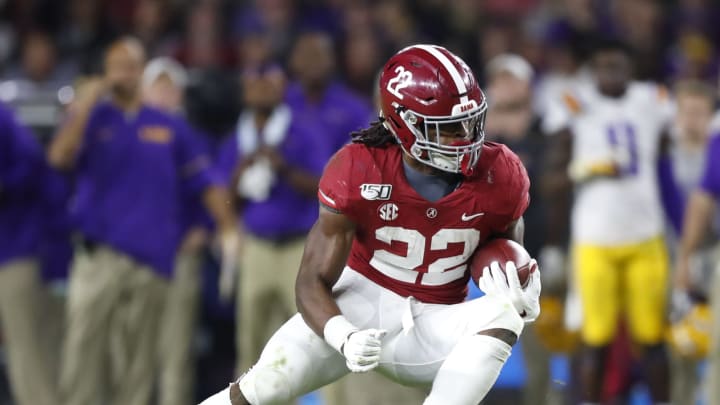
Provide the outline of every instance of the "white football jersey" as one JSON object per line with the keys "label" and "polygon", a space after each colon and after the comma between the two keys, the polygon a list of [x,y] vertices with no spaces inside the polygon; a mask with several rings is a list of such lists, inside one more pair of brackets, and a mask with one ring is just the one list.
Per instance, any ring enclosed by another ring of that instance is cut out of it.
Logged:
{"label": "white football jersey", "polygon": [[571,227],[572,237],[575,242],[607,246],[615,246],[635,243],[657,236],[663,232],[664,222],[656,172],[661,135],[670,124],[675,109],[664,88],[650,83],[633,82],[623,97],[616,99],[606,97],[600,94],[593,85],[581,86],[571,93],[565,93],[560,101],[551,105],[548,110],[544,124],[546,132],[554,132],[568,127],[573,135],[572,161],[581,166],[614,162],[622,174],[616,178],[597,178],[581,184],[576,188]]}

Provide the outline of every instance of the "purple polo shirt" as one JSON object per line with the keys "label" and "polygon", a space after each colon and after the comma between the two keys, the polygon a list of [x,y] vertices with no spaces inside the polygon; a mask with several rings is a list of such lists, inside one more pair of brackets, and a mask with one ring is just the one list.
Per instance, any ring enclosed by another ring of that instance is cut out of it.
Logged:
{"label": "purple polo shirt", "polygon": [[720,134],[715,134],[711,139],[707,152],[706,164],[700,183],[700,188],[705,191],[713,195],[716,199],[720,199]]}
{"label": "purple polo shirt", "polygon": [[41,264],[41,274],[44,281],[48,282],[67,279],[73,254],[72,237],[72,219],[68,210],[69,201],[72,194],[72,185],[70,179],[64,177],[56,171],[50,171],[44,189],[44,217],[39,250],[39,256]]}
{"label": "purple polo shirt", "polygon": [[[247,201],[243,207],[242,220],[246,230],[258,237],[271,240],[279,240],[306,234],[317,219],[318,211],[317,198],[303,195],[293,189],[285,179],[279,175],[270,192],[267,200],[260,202]],[[325,164],[332,155],[332,149],[328,144],[319,142],[319,138],[293,121],[288,128],[288,133],[278,150],[290,166],[302,169],[320,177]],[[217,166],[223,174],[231,192],[236,192],[236,185],[230,184],[235,168],[248,155],[239,148],[237,136],[233,134],[220,149]]]}
{"label": "purple polo shirt", "polygon": [[28,129],[21,125],[11,110],[0,103],[0,265],[12,260],[36,255],[42,233],[43,213],[43,192],[45,177],[49,170],[45,162],[44,152]]}
{"label": "purple polo shirt", "polygon": [[292,110],[294,119],[297,124],[312,131],[314,135],[319,137],[324,143],[328,143],[335,151],[350,141],[350,133],[369,126],[368,117],[376,117],[367,101],[357,96],[350,90],[338,82],[331,83],[320,101],[314,102],[306,98],[300,85],[296,83],[290,85],[286,93],[286,101]]}
{"label": "purple polo shirt", "polygon": [[213,182],[210,166],[210,158],[195,140],[189,126],[179,117],[145,106],[133,115],[127,115],[107,101],[95,107],[89,119],[77,167],[75,200],[71,208],[76,226],[87,239],[109,245],[118,250],[149,266],[161,275],[168,276],[172,273],[174,258],[181,235],[180,213],[184,186],[198,194]]}

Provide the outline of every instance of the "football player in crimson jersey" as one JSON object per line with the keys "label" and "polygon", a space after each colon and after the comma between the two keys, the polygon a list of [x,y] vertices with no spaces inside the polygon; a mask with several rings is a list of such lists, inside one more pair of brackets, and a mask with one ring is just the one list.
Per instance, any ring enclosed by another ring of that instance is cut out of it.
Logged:
{"label": "football player in crimson jersey", "polygon": [[491,388],[525,324],[539,315],[540,272],[534,272],[528,287],[521,289],[513,262],[503,263],[507,277],[495,262],[485,271],[479,285],[487,295],[464,303],[469,273],[467,262],[478,246],[491,237],[506,237],[522,242],[523,226],[522,215],[529,202],[527,174],[516,155],[502,145],[482,141],[487,102],[467,64],[446,49],[434,45],[416,45],[401,50],[386,63],[380,76],[381,120],[353,135],[353,143],[340,150],[327,165],[319,186],[320,216],[309,235],[296,283],[298,312],[272,336],[255,366],[225,390],[206,400],[205,404],[281,404],[351,373],[375,370],[402,384],[428,386],[431,391],[424,404],[477,404]]}

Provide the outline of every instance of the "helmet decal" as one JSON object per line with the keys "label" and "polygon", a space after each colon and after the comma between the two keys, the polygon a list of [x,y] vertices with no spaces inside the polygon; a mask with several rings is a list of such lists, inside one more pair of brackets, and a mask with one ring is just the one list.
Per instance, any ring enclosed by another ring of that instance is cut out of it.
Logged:
{"label": "helmet decal", "polygon": [[413,79],[412,72],[408,71],[402,66],[398,66],[395,71],[398,75],[389,80],[387,86],[386,85],[387,90],[398,98],[402,100],[404,98],[403,94],[398,91],[401,89],[407,87],[410,85]]}

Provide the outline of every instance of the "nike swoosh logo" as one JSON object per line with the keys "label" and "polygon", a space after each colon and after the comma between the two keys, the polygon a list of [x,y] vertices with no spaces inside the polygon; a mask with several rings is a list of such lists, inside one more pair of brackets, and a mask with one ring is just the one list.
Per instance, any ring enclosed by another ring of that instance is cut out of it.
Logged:
{"label": "nike swoosh logo", "polygon": [[467,216],[464,212],[461,218],[462,221],[469,221],[480,216],[482,216],[486,214],[483,212]]}

